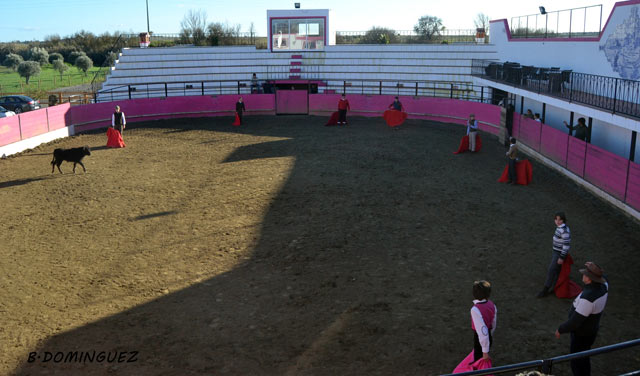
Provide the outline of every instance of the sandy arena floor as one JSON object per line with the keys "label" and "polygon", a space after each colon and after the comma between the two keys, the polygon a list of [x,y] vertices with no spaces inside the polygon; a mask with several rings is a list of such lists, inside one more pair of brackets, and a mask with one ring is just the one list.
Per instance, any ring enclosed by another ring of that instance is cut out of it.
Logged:
{"label": "sandy arena floor", "polygon": [[[350,127],[324,127],[325,117],[249,117],[245,126],[234,129],[229,118],[186,119],[135,124],[125,131],[126,149],[107,149],[105,132],[85,134],[47,144],[0,162],[0,374],[33,375],[431,375],[450,372],[472,348],[473,334],[470,327],[471,285],[475,279],[490,279],[499,314],[492,355],[496,366],[568,353],[569,335],[556,340],[553,332],[566,318],[571,301],[554,298],[536,299],[550,258],[554,211],[565,210],[573,234],[572,253],[577,265],[593,259],[607,269],[612,290],[596,347],[640,337],[640,291],[637,287],[640,241],[639,225],[554,172],[533,161],[534,183],[525,187],[496,183],[505,163],[504,149],[494,137],[482,133],[485,148],[478,154],[453,155],[465,130],[460,126],[411,120],[396,131],[386,127],[381,119],[352,118]],[[640,368],[640,348],[593,358],[594,375],[613,375]],[[90,145],[94,152],[84,160],[88,173],[71,174],[72,164],[63,163],[63,175],[49,171],[53,148]],[[99,354],[93,361],[73,362],[74,351]],[[568,363],[555,367],[555,375],[569,375]],[[101,350],[112,358],[98,362]],[[576,267],[571,278],[580,281]]]}

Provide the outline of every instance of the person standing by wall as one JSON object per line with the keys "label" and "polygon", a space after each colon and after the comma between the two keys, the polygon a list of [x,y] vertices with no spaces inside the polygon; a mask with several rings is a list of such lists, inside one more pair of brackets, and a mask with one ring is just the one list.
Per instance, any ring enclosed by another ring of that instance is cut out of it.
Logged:
{"label": "person standing by wall", "polygon": [[586,140],[588,128],[587,127],[585,118],[582,117],[578,119],[578,124],[574,126],[570,125],[565,121],[564,120],[564,124],[569,130],[569,131],[570,136],[575,129],[575,133],[574,136],[579,139],[583,141],[585,141]]}
{"label": "person standing by wall", "polygon": [[538,293],[537,297],[541,298],[545,297],[551,293],[551,289],[555,286],[562,264],[569,253],[571,240],[570,230],[566,222],[566,217],[564,212],[557,212],[554,217],[554,221],[557,226],[552,239],[552,258],[548,268],[546,281],[542,290]]}
{"label": "person standing by wall", "polygon": [[513,185],[517,184],[516,164],[517,156],[517,152],[516,139],[512,137],[510,139],[510,144],[509,149],[506,153],[508,160],[508,169],[509,179],[508,184],[513,184]]}
{"label": "person standing by wall", "polygon": [[476,139],[478,127],[478,123],[476,119],[474,114],[470,114],[467,123],[467,134],[469,138],[469,149],[472,153],[476,151]]}
{"label": "person standing by wall", "polygon": [[[560,338],[561,334],[570,333],[571,337],[570,352],[575,353],[589,350],[595,341],[599,328],[599,323],[608,298],[608,291],[609,287],[606,279],[603,275],[603,270],[596,264],[592,262],[587,262],[584,269],[579,270],[583,275],[582,279],[585,286],[584,290],[575,299],[569,312],[569,316],[568,320],[559,326],[555,333],[556,338]],[[571,366],[574,376],[590,376],[591,372],[590,357],[571,360]]]}
{"label": "person standing by wall", "polygon": [[403,107],[401,102],[399,100],[398,96],[395,96],[394,100],[395,101],[391,103],[388,108],[391,109],[399,111],[403,111]]}
{"label": "person standing by wall", "polygon": [[243,124],[242,123],[243,116],[243,112],[246,111],[246,108],[242,98],[243,97],[239,97],[238,101],[236,103],[236,113],[238,117],[239,125]]}
{"label": "person standing by wall", "polygon": [[254,73],[252,74],[251,83],[251,93],[254,94],[259,93],[258,86],[258,79],[256,73]]}
{"label": "person standing by wall", "polygon": [[119,106],[115,106],[115,111],[112,115],[111,124],[112,128],[114,128],[119,131],[122,136],[124,130],[126,126],[126,119],[124,113],[122,112],[121,111]]}
{"label": "person standing by wall", "polygon": [[346,114],[347,116],[347,111],[350,110],[350,105],[344,94],[342,94],[340,99],[338,103],[338,108],[339,116],[338,125],[347,125]]}

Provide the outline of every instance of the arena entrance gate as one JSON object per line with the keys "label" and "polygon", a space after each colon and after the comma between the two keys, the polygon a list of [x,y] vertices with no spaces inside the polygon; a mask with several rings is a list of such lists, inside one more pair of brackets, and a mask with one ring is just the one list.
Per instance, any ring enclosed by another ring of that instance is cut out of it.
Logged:
{"label": "arena entrance gate", "polygon": [[274,85],[276,89],[275,93],[276,99],[276,114],[309,114],[308,97],[309,93],[317,92],[317,84],[298,80],[296,81],[280,81],[275,83]]}

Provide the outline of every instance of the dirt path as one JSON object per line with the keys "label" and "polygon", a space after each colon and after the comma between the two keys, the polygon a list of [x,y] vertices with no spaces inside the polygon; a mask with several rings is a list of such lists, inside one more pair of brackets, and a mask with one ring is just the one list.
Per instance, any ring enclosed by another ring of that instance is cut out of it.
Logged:
{"label": "dirt path", "polygon": [[[565,210],[573,233],[573,254],[578,265],[593,259],[607,269],[613,287],[596,346],[639,338],[640,292],[635,288],[640,240],[638,225],[555,173],[534,162],[534,180],[531,186],[508,186],[496,182],[504,165],[504,148],[485,134],[482,153],[453,155],[464,130],[458,126],[412,120],[395,132],[378,119],[353,118],[351,127],[323,128],[324,118],[302,117],[248,117],[246,126],[234,129],[229,118],[171,120],[134,125],[125,132],[126,149],[106,149],[104,133],[86,134],[52,143],[0,162],[0,374],[119,375],[331,375],[431,375],[449,372],[471,350],[473,335],[470,328],[471,282],[479,278],[492,280],[499,317],[492,357],[500,365],[567,353],[569,336],[556,340],[552,333],[565,318],[571,301],[553,298],[535,299],[549,261],[554,211]],[[95,151],[86,159],[87,173],[70,174],[72,165],[63,163],[64,175],[49,173],[52,149],[86,145]],[[594,374],[604,375],[634,370],[640,361],[637,349],[593,358]],[[125,353],[125,361],[43,362],[48,353],[95,352]],[[560,365],[555,374],[568,374],[568,365]],[[37,352],[35,362],[29,363],[29,352]]]}

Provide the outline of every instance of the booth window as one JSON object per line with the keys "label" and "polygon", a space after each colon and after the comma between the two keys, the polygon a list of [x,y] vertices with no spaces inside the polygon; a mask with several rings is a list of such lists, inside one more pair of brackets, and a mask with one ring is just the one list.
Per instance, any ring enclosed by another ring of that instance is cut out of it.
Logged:
{"label": "booth window", "polygon": [[324,48],[325,32],[324,18],[312,18],[308,19],[271,19],[272,43],[272,50],[276,51],[281,50],[316,50]]}

